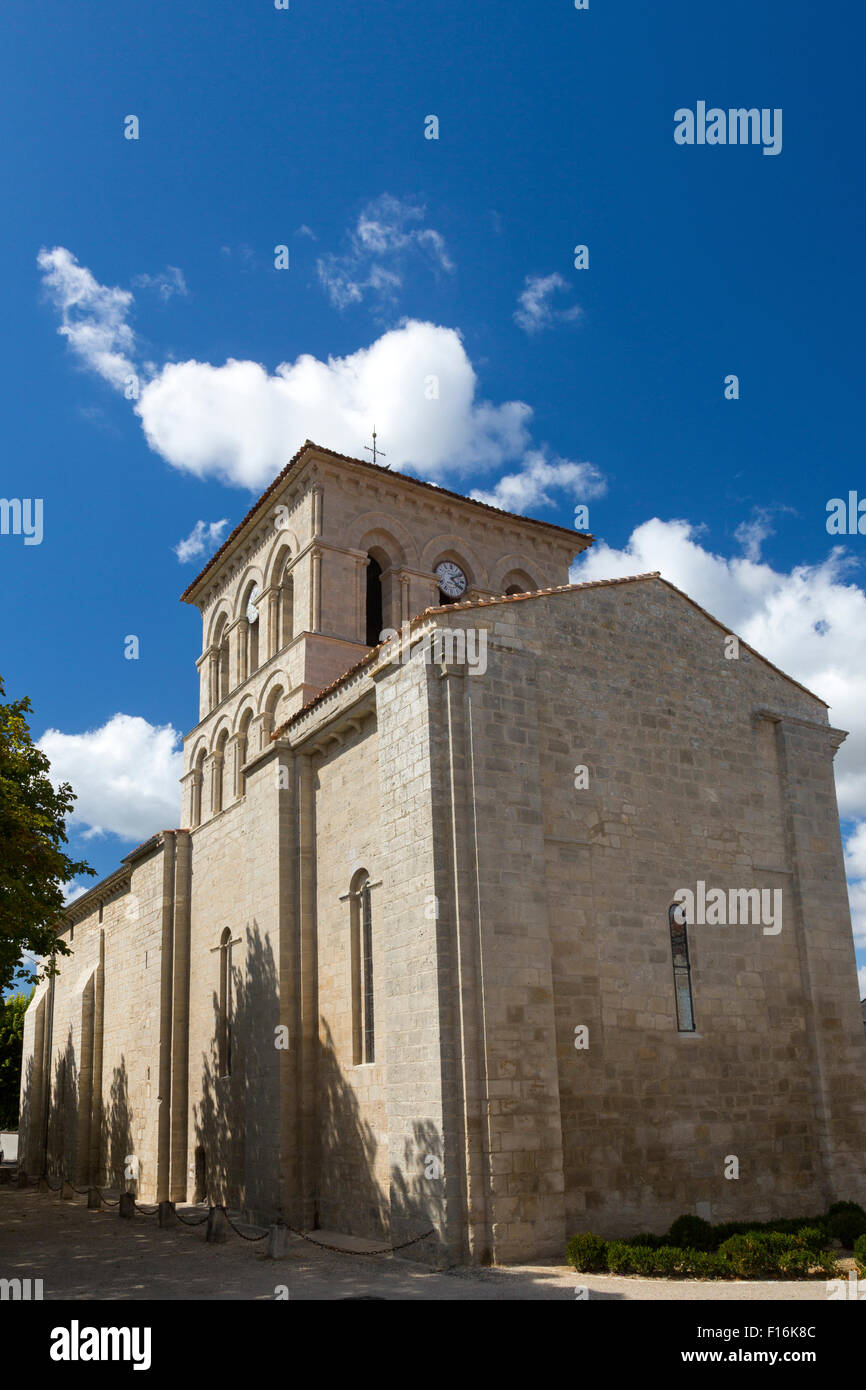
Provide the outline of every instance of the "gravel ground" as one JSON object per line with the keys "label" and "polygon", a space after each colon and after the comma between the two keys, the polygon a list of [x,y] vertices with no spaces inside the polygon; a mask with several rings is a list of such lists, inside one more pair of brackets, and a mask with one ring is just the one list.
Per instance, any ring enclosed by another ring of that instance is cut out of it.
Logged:
{"label": "gravel ground", "polygon": [[827,1301],[826,1281],[723,1282],[637,1279],[618,1276],[578,1275],[567,1266],[553,1263],[492,1269],[463,1268],[440,1272],[399,1257],[368,1257],[322,1250],[291,1236],[286,1258],[276,1261],[266,1258],[267,1241],[252,1244],[231,1233],[227,1244],[207,1245],[202,1227],[158,1229],[156,1218],[138,1214],[131,1220],[120,1220],[116,1209],[88,1212],[85,1197],[66,1202],[54,1195],[4,1186],[0,1188],[0,1278],[42,1278],[45,1300],[274,1300],[281,1285],[291,1300],[389,1299],[400,1300],[575,1300],[577,1286],[587,1287],[591,1300],[784,1300]]}

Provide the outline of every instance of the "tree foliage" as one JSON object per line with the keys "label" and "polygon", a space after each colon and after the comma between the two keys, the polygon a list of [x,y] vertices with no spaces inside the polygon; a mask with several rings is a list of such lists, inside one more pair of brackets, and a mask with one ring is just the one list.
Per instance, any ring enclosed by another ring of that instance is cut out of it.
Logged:
{"label": "tree foliage", "polygon": [[[64,884],[78,874],[95,874],[90,865],[70,859],[61,848],[68,842],[64,825],[76,798],[68,783],[55,788],[49,776],[50,763],[46,755],[33,744],[26,716],[32,708],[27,697],[7,703],[0,699],[0,991],[7,989],[15,977],[25,951],[36,957],[69,954],[69,947],[55,935],[56,922],[64,904]],[[35,972],[23,969],[20,978],[33,984]],[[5,687],[0,677],[0,697],[5,697]]]}
{"label": "tree foliage", "polygon": [[24,1016],[32,995],[32,990],[26,994],[22,993],[0,1000],[0,1128],[14,1129],[18,1125],[20,1084],[24,1033]]}

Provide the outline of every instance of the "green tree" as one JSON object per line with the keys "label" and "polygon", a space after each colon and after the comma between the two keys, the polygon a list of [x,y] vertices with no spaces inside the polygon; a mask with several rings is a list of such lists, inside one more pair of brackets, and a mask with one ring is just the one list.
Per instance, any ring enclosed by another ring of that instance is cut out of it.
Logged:
{"label": "green tree", "polygon": [[32,990],[26,994],[22,993],[0,1000],[0,1128],[17,1128],[19,1114],[19,1101],[24,1029],[24,1016],[33,994]]}
{"label": "green tree", "polygon": [[[64,824],[76,798],[68,783],[55,788],[50,779],[48,757],[34,745],[25,716],[32,708],[28,697],[7,704],[0,700],[0,994],[12,984],[25,951],[36,957],[70,954],[67,944],[56,937],[55,927],[64,903],[63,885],[77,874],[95,874],[88,864],[71,860],[61,849],[67,842]],[[31,985],[37,979],[34,971],[21,970],[20,978]],[[0,697],[5,696],[5,687],[0,677]]]}

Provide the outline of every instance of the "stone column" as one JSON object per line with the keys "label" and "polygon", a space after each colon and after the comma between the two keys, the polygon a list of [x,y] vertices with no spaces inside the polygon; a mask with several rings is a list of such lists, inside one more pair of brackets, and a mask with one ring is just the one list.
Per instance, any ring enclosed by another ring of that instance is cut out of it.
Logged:
{"label": "stone column", "polygon": [[245,734],[238,732],[229,737],[226,749],[230,774],[230,781],[232,800],[237,800],[244,794],[243,779],[243,767],[246,755],[247,738]]}
{"label": "stone column", "polygon": [[322,551],[317,547],[313,547],[310,553],[311,572],[310,577],[310,632],[319,632],[321,624],[321,573]]}
{"label": "stone column", "polygon": [[[204,761],[203,781],[208,790],[207,800],[210,817],[216,815],[222,808],[222,768],[223,758],[221,752],[215,751],[207,755]],[[204,803],[205,798],[203,794],[202,799]]]}
{"label": "stone column", "polygon": [[212,707],[211,699],[212,693],[212,647],[205,650],[195,663],[199,673],[200,683],[199,718],[204,719]]}
{"label": "stone column", "polygon": [[245,615],[231,622],[226,630],[229,643],[229,686],[232,691],[247,679],[247,636],[249,624]]}
{"label": "stone column", "polygon": [[315,1212],[317,1135],[317,1101],[316,1090],[318,1039],[316,882],[315,875],[315,773],[311,755],[300,755],[299,856],[300,884],[300,1006],[301,1052],[299,1108],[300,1151],[299,1156],[301,1210],[303,1225],[310,1226]]}
{"label": "stone column", "polygon": [[79,1068],[78,1124],[76,1152],[76,1180],[79,1185],[88,1185],[90,1181],[90,1129],[92,1121],[93,1051],[95,988],[94,974],[90,975],[82,995],[81,1008],[81,1050]]}
{"label": "stone column", "polygon": [[271,730],[268,724],[268,717],[266,713],[253,716],[250,722],[247,735],[247,759],[253,757],[265,747]]}
{"label": "stone column", "polygon": [[279,620],[280,616],[280,591],[276,586],[271,586],[262,592],[257,604],[260,615],[260,640],[264,645],[264,653],[260,653],[260,663],[275,655],[280,646]]}
{"label": "stone column", "polygon": [[157,1091],[157,1145],[156,1198],[159,1203],[166,1199],[170,1188],[171,1094],[173,931],[177,846],[178,838],[188,842],[189,838],[184,832],[175,833],[167,832],[164,837],[162,868],[160,979]]}
{"label": "stone column", "polygon": [[194,827],[200,821],[200,789],[196,786],[199,780],[194,767],[180,778],[182,800],[181,805],[181,819],[184,826],[190,828]]}
{"label": "stone column", "polygon": [[322,486],[317,484],[312,490],[312,536],[315,538],[321,536],[323,523],[323,490]]}
{"label": "stone column", "polygon": [[791,901],[783,897],[783,929],[795,932],[799,951],[809,1056],[803,1058],[804,1070],[809,1072],[816,1115],[816,1138],[824,1169],[828,1204],[835,1200],[866,1201],[866,1178],[862,1158],[866,1140],[866,1096],[862,1082],[866,1071],[866,1042],[858,999],[856,968],[833,772],[833,756],[846,735],[819,723],[761,711],[775,726],[787,853],[792,873]]}
{"label": "stone column", "polygon": [[95,973],[92,1060],[90,1147],[89,1161],[90,1183],[99,1186],[102,1180],[102,1123],[104,1020],[104,968],[105,952],[104,927],[99,927],[99,963]]}
{"label": "stone column", "polygon": [[[187,1178],[189,1053],[190,903],[192,845],[190,835],[178,834],[176,847],[172,937],[170,1075],[167,1092],[162,1088],[166,1084],[162,1071],[160,1075],[160,1106],[170,1106],[169,1196],[171,1201],[185,1201],[187,1194]],[[160,1172],[160,1191],[163,1191],[163,1176]]]}

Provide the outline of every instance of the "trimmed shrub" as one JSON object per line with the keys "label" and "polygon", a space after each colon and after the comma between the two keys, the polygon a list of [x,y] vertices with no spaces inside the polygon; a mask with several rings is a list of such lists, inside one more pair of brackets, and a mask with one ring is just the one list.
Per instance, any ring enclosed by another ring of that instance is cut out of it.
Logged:
{"label": "trimmed shrub", "polygon": [[831,1209],[825,1224],[829,1236],[839,1240],[843,1247],[852,1248],[859,1237],[866,1234],[866,1214],[856,1203],[835,1204],[837,1210]]}
{"label": "trimmed shrub", "polygon": [[671,1277],[683,1274],[688,1266],[688,1252],[680,1247],[671,1245],[667,1245],[658,1249],[655,1253],[655,1267],[657,1275],[661,1277]]}
{"label": "trimmed shrub", "polygon": [[800,1249],[795,1238],[782,1233],[749,1232],[731,1237],[720,1246],[718,1254],[727,1262],[733,1274],[742,1278],[752,1279],[777,1273],[781,1256],[788,1251]]}
{"label": "trimmed shrub", "polygon": [[627,1243],[635,1247],[645,1247],[651,1250],[656,1250],[666,1243],[667,1238],[650,1233],[641,1233],[628,1239]]}
{"label": "trimmed shrub", "polygon": [[687,1250],[685,1253],[687,1262],[684,1272],[691,1277],[711,1279],[717,1279],[729,1277],[731,1272],[724,1258],[716,1251],[709,1251]]}
{"label": "trimmed shrub", "polygon": [[593,1272],[602,1271],[607,1267],[606,1262],[607,1241],[592,1233],[579,1233],[569,1240],[566,1247],[566,1259],[578,1272]]}
{"label": "trimmed shrub", "polygon": [[840,1201],[832,1204],[828,1209],[828,1215],[833,1215],[842,1212],[852,1212],[866,1216],[866,1212],[862,1206],[856,1202],[846,1201]]}
{"label": "trimmed shrub", "polygon": [[[636,1248],[623,1241],[612,1241],[607,1243],[606,1256],[607,1268],[610,1273],[621,1274],[630,1274],[636,1272],[635,1267],[636,1260],[642,1260],[643,1256],[639,1253],[636,1257]],[[644,1247],[643,1252],[648,1248]]]}
{"label": "trimmed shrub", "polygon": [[630,1253],[630,1272],[647,1277],[652,1277],[658,1272],[656,1267],[658,1251],[650,1246],[629,1243]]}
{"label": "trimmed shrub", "polygon": [[804,1251],[813,1252],[820,1252],[826,1242],[826,1233],[821,1227],[805,1225],[799,1228],[795,1233],[797,1241]]}
{"label": "trimmed shrub", "polygon": [[808,1277],[811,1270],[820,1256],[810,1249],[803,1248],[794,1250],[788,1250],[781,1253],[778,1263],[779,1273],[790,1274],[800,1277]]}
{"label": "trimmed shrub", "polygon": [[837,1256],[825,1246],[833,1237],[854,1250],[859,1273],[866,1278],[866,1212],[855,1202],[837,1202],[825,1216],[783,1218],[768,1222],[729,1222],[713,1226],[691,1213],[677,1218],[666,1237],[644,1232],[626,1240],[608,1241],[588,1232],[572,1237],[566,1248],[567,1261],[581,1272],[604,1271],[653,1277],[743,1278],[835,1276],[838,1270]]}
{"label": "trimmed shrub", "polygon": [[710,1223],[695,1215],[685,1214],[676,1219],[669,1230],[667,1239],[673,1247],[707,1251],[713,1247],[713,1228]]}

